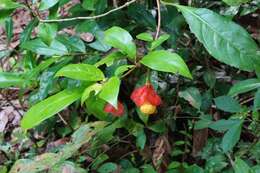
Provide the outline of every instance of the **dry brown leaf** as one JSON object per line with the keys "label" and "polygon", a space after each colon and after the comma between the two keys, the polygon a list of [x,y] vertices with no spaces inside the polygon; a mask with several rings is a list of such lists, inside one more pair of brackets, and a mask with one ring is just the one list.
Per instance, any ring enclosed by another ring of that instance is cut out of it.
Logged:
{"label": "dry brown leaf", "polygon": [[208,129],[206,128],[204,129],[198,130],[194,130],[193,133],[193,141],[192,156],[195,157],[196,157],[199,152],[200,152],[207,142],[208,136]]}

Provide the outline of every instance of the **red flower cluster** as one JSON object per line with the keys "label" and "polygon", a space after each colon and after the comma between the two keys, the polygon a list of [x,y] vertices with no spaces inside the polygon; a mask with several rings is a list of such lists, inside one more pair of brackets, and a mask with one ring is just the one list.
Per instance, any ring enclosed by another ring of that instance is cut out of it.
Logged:
{"label": "red flower cluster", "polygon": [[116,109],[115,107],[108,103],[104,108],[104,112],[111,113],[112,115],[120,117],[121,116],[124,114],[124,108],[123,104],[119,101],[118,102],[118,108]]}
{"label": "red flower cluster", "polygon": [[[139,107],[140,107],[140,111],[145,114],[154,114],[156,111],[156,107],[160,105],[161,103],[162,102],[160,97],[156,92],[153,87],[150,83],[148,83],[143,86],[135,89],[132,93],[131,96],[132,101]],[[118,101],[118,107],[117,109],[115,108],[110,104],[109,103],[105,106],[104,111],[105,112],[110,113],[115,116],[122,116],[124,113],[124,107],[122,103]]]}
{"label": "red flower cluster", "polygon": [[150,83],[148,83],[143,86],[138,88],[137,88],[132,92],[131,97],[131,98],[135,104],[139,107],[140,107],[141,112],[142,112],[145,114],[152,114],[156,112],[156,107],[160,105],[161,103],[162,102],[160,97],[156,92],[153,87]]}

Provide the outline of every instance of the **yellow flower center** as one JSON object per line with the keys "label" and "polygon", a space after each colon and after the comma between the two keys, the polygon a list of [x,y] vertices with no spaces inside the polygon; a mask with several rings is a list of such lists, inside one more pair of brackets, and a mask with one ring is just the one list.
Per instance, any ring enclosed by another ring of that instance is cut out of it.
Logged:
{"label": "yellow flower center", "polygon": [[156,106],[153,105],[149,103],[145,103],[141,106],[140,107],[140,111],[145,114],[149,114],[148,115],[152,114],[156,112]]}

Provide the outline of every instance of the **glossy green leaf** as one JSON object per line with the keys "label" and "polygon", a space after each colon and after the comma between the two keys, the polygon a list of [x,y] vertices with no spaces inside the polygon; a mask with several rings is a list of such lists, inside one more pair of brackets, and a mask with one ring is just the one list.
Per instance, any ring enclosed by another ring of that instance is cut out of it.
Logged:
{"label": "glossy green leaf", "polygon": [[237,6],[243,3],[249,2],[251,0],[221,0],[224,2],[229,5],[233,6]]}
{"label": "glossy green leaf", "polygon": [[125,56],[119,52],[114,52],[110,54],[103,58],[94,65],[97,67],[98,67],[104,64],[106,64],[106,66],[108,66],[112,65],[114,61],[119,59]]}
{"label": "glossy green leaf", "polygon": [[234,169],[235,173],[254,173],[252,172],[251,171],[251,170],[249,166],[246,162],[241,159],[237,157],[235,160],[234,165]]}
{"label": "glossy green leaf", "polygon": [[96,92],[95,93],[96,96],[102,88],[102,85],[97,83],[94,84],[89,86],[84,90],[84,91],[81,98],[81,104],[82,104],[84,103],[86,99],[88,99],[92,91]]}
{"label": "glossy green leaf", "polygon": [[91,115],[95,116],[98,119],[104,121],[108,121],[109,119],[108,113],[104,112],[104,108],[106,104],[106,102],[100,98],[95,96],[93,97],[89,97],[85,102],[88,114]]}
{"label": "glossy green leaf", "polygon": [[230,127],[230,128],[225,134],[223,138],[221,143],[221,147],[225,153],[232,150],[232,149],[236,144],[239,141],[242,127],[243,120],[239,121],[234,125]]}
{"label": "glossy green leaf", "polygon": [[133,65],[121,65],[123,66],[118,67],[115,72],[115,76],[119,76],[119,77],[124,74],[124,73],[130,69],[136,67]]}
{"label": "glossy green leaf", "polygon": [[4,72],[0,72],[0,88],[7,88],[12,86],[16,86],[21,87],[24,85],[25,81],[24,77],[23,75],[18,73]]}
{"label": "glossy green leaf", "polygon": [[126,54],[131,58],[135,58],[136,54],[136,47],[133,41],[133,39],[129,32],[119,27],[115,26],[105,31],[105,42],[115,48],[117,48],[121,51]]}
{"label": "glossy green leaf", "polygon": [[38,34],[42,41],[44,41],[48,46],[56,36],[58,28],[58,25],[54,23],[41,23],[39,26],[39,30]]}
{"label": "glossy green leaf", "polygon": [[0,10],[6,10],[15,9],[19,7],[23,7],[23,5],[18,3],[11,0],[1,0],[0,3]]}
{"label": "glossy green leaf", "polygon": [[59,35],[56,39],[60,42],[66,46],[69,52],[80,52],[85,53],[86,51],[86,47],[83,41],[79,38],[75,36],[70,36],[70,37],[66,35]]}
{"label": "glossy green leaf", "polygon": [[118,97],[120,85],[120,79],[117,77],[111,77],[103,86],[103,87],[99,95],[100,98],[106,101],[112,105],[113,105],[116,109],[118,105],[117,100],[118,102]]}
{"label": "glossy green leaf", "polygon": [[104,75],[102,71],[93,65],[85,64],[69,64],[58,71],[55,76],[62,76],[74,79],[86,81],[99,81],[104,79]]}
{"label": "glossy green leaf", "polygon": [[40,5],[39,10],[46,10],[52,7],[60,1],[58,0],[41,0],[41,1]]}
{"label": "glossy green leaf", "polygon": [[93,43],[89,43],[88,46],[94,49],[104,52],[106,52],[111,49],[111,46],[108,44],[106,42],[104,36],[105,38],[105,35],[103,31],[98,31],[95,33],[95,37],[96,39]]}
{"label": "glossy green leaf", "polygon": [[170,72],[175,74],[179,74],[188,78],[192,78],[192,77],[189,70],[187,66],[183,60],[178,54],[169,52],[169,51],[164,50],[160,50],[158,51],[154,51],[149,53],[148,55],[144,56],[142,60],[141,61],[142,64],[154,70],[166,72]]}
{"label": "glossy green leaf", "polygon": [[158,39],[153,41],[151,44],[151,48],[149,49],[153,50],[159,46],[168,39],[170,38],[170,35],[166,34],[162,35],[161,35]]}
{"label": "glossy green leaf", "polygon": [[95,2],[97,1],[91,0],[83,0],[82,7],[87,10],[92,11],[96,10],[95,9]]}
{"label": "glossy green leaf", "polygon": [[247,32],[246,30],[229,19],[221,16],[214,12],[210,10],[202,8],[195,8],[178,5],[174,4],[183,14],[190,27],[191,30],[212,56],[216,58],[216,59],[229,65],[246,71],[252,71],[255,69],[255,65],[260,63],[260,55],[256,52],[260,51],[257,45]]}
{"label": "glossy green leaf", "polygon": [[229,96],[221,96],[214,99],[214,100],[217,108],[226,112],[237,113],[235,112],[240,112],[242,108],[241,108],[240,104],[236,100]]}
{"label": "glossy green leaf", "polygon": [[36,40],[27,41],[21,46],[25,49],[31,50],[31,51],[36,53],[40,55],[52,56],[55,55],[64,55],[68,53],[67,49],[63,44],[56,40],[53,40],[49,47],[48,45],[47,45],[39,39],[34,39]]}
{"label": "glossy green leaf", "polygon": [[233,96],[243,93],[259,88],[260,88],[260,79],[245,79],[247,80],[240,81],[234,84],[229,91],[229,95]]}
{"label": "glossy green leaf", "polygon": [[77,89],[71,90],[66,89],[52,96],[51,96],[44,100],[31,107],[26,113],[23,118],[21,122],[21,127],[24,129],[28,129],[32,128],[36,126],[46,119],[51,117],[65,108],[80,98],[81,94],[81,89]]}
{"label": "glossy green leaf", "polygon": [[107,163],[106,163],[99,167],[97,171],[99,173],[112,173],[116,171],[117,167],[117,165],[115,163],[109,162]]}
{"label": "glossy green leaf", "polygon": [[185,99],[187,101],[194,107],[197,109],[200,109],[202,101],[201,95],[198,89],[193,87],[191,87],[183,91],[180,91],[179,94],[180,97]]}
{"label": "glossy green leaf", "polygon": [[149,33],[141,33],[136,36],[137,39],[149,42],[153,41],[153,36]]}

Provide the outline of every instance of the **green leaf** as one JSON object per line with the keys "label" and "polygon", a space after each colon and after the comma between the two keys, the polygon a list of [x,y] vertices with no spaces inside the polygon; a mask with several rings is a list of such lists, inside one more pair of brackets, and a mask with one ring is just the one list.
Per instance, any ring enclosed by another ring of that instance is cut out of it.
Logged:
{"label": "green leaf", "polygon": [[28,41],[23,44],[22,47],[25,49],[31,50],[31,51],[36,53],[40,55],[52,56],[55,55],[64,55],[68,53],[67,49],[63,44],[56,40],[53,40],[50,46],[47,45],[39,39],[35,39],[35,40]]}
{"label": "green leaf", "polygon": [[9,50],[0,50],[0,59],[6,57],[10,55],[11,51]]}
{"label": "green leaf", "polygon": [[100,91],[102,89],[102,85],[97,83],[94,84],[89,86],[84,90],[84,91],[81,98],[81,104],[82,104],[84,103],[86,99],[88,99],[92,91],[96,92],[95,93],[96,96]]}
{"label": "green leaf", "polygon": [[238,82],[233,85],[229,91],[229,95],[233,96],[243,93],[259,88],[260,88],[260,79],[256,79],[252,78],[254,79],[248,79],[241,81]]}
{"label": "green leaf", "polygon": [[112,105],[116,108],[117,108],[118,104],[117,105],[119,91],[120,85],[120,79],[117,77],[111,77],[103,86],[103,87],[99,95],[100,98],[106,101]]}
{"label": "green leaf", "polygon": [[41,0],[41,1],[40,5],[39,10],[46,10],[52,7],[60,1],[58,0]]}
{"label": "green leaf", "polygon": [[70,53],[71,52],[80,52],[84,53],[86,52],[86,48],[84,42],[79,38],[75,36],[70,36],[70,37],[66,35],[59,35],[56,39],[66,46]]}
{"label": "green leaf", "polygon": [[24,129],[29,129],[34,127],[41,123],[43,121],[51,117],[65,108],[80,98],[82,90],[81,89],[77,89],[71,90],[66,89],[62,91],[52,96],[51,96],[44,100],[31,107],[26,113],[23,118],[21,122],[21,127]]}
{"label": "green leaf", "polygon": [[55,76],[62,76],[78,80],[89,81],[99,81],[104,79],[104,75],[102,71],[93,65],[85,64],[69,64],[58,71]]}
{"label": "green leaf", "polygon": [[146,136],[144,131],[142,127],[141,129],[139,129],[136,133],[136,143],[137,147],[138,147],[143,150],[145,146],[146,140]]}
{"label": "green leaf", "polygon": [[166,34],[165,34],[161,36],[156,40],[155,40],[151,43],[151,47],[150,50],[153,50],[159,46],[168,39],[170,38],[170,35]]}
{"label": "green leaf", "polygon": [[243,3],[249,2],[251,0],[222,0],[222,1],[231,6],[237,6],[242,4]]}
{"label": "green leaf", "polygon": [[155,51],[151,52],[147,55],[142,58],[141,63],[146,66],[154,70],[166,72],[170,72],[176,74],[176,73],[186,77],[188,78],[192,78],[192,77],[189,70],[187,66],[180,56],[178,54],[169,52],[170,51],[162,50],[158,50],[160,51]]}
{"label": "green leaf", "polygon": [[149,42],[153,41],[153,36],[149,33],[144,32],[146,33],[141,33],[136,36],[137,39]]}
{"label": "green leaf", "polygon": [[209,127],[210,128],[217,131],[221,132],[225,131],[229,129],[233,126],[240,123],[241,122],[240,120],[232,119],[227,120],[223,119],[216,121],[210,124]]}
{"label": "green leaf", "polygon": [[118,67],[115,72],[114,74],[116,74],[114,75],[120,77],[122,75],[124,75],[122,74],[130,69],[134,68],[136,66],[132,65],[123,65],[119,67]]}
{"label": "green leaf", "polygon": [[187,101],[194,107],[199,110],[201,106],[202,100],[201,95],[198,89],[193,87],[191,87],[183,91],[180,91],[179,94],[180,97],[185,99]]}
{"label": "green leaf", "polygon": [[133,39],[129,32],[119,27],[115,26],[105,31],[105,42],[115,48],[117,48],[121,51],[126,54],[131,58],[135,58],[136,54],[136,47],[133,41]]}
{"label": "green leaf", "polygon": [[95,34],[96,41],[92,43],[88,44],[88,46],[92,48],[103,52],[107,52],[110,48],[111,50],[111,46],[105,42],[104,38],[105,36],[103,31],[97,31]]}
{"label": "green leaf", "polygon": [[235,161],[234,168],[235,173],[253,173],[249,170],[251,170],[249,166],[248,166],[246,162],[245,162],[241,159],[237,157],[236,157]]}
{"label": "green leaf", "polygon": [[25,80],[22,74],[16,73],[4,72],[0,72],[0,88],[7,88],[12,86],[16,86],[21,87],[24,85],[25,81]]}
{"label": "green leaf", "polygon": [[39,30],[38,34],[42,41],[44,41],[48,46],[56,36],[56,33],[58,29],[58,25],[54,23],[48,24],[50,23],[40,23],[39,28]]}
{"label": "green leaf", "polygon": [[0,3],[0,10],[6,10],[15,9],[19,7],[23,7],[24,6],[16,2],[14,2],[11,0],[1,0]]}
{"label": "green leaf", "polygon": [[6,34],[8,42],[9,44],[11,40],[13,35],[13,22],[12,18],[7,18],[7,20],[5,22],[5,26]]}
{"label": "green leaf", "polygon": [[183,6],[175,4],[175,5],[183,14],[190,27],[191,30],[212,56],[216,58],[216,59],[229,65],[246,71],[253,71],[257,63],[259,66],[260,59],[258,53],[259,49],[257,45],[247,32],[245,29],[233,22],[229,19],[221,16],[214,12],[204,8],[195,8]]}
{"label": "green leaf", "polygon": [[255,94],[254,101],[254,111],[256,111],[260,109],[260,90],[259,88]]}
{"label": "green leaf", "polygon": [[125,56],[119,52],[113,52],[111,53],[105,57],[103,58],[94,65],[97,67],[98,67],[104,64],[106,64],[106,66],[108,66],[112,65],[114,61],[119,59]]}
{"label": "green leaf", "polygon": [[143,172],[144,173],[157,173],[153,167],[152,165],[147,164],[142,166]]}
{"label": "green leaf", "polygon": [[205,82],[208,86],[209,87],[212,89],[215,85],[216,81],[216,76],[214,72],[210,70],[208,70],[204,73],[203,78]]}
{"label": "green leaf", "polygon": [[221,147],[225,153],[232,150],[232,149],[236,144],[239,141],[242,127],[243,121],[241,120],[242,121],[238,121],[235,125],[231,126],[231,127],[225,134],[223,138],[221,143]]}
{"label": "green leaf", "polygon": [[209,126],[212,122],[212,115],[205,114],[204,116],[204,114],[199,117],[200,119],[200,120],[195,122],[194,129],[197,130],[202,129],[210,127]]}
{"label": "green leaf", "polygon": [[95,2],[97,1],[91,0],[83,0],[82,7],[87,10],[91,11],[95,11]]}
{"label": "green leaf", "polygon": [[29,24],[25,27],[24,31],[21,33],[20,39],[20,43],[22,44],[27,41],[31,39],[30,38],[32,31],[36,26],[38,24],[38,20],[36,19],[32,19],[34,20],[31,20]]}
{"label": "green leaf", "polygon": [[109,162],[102,165],[102,166],[98,168],[97,172],[100,173],[111,173],[116,171],[117,167],[117,165],[115,163]]}
{"label": "green leaf", "polygon": [[109,119],[108,113],[104,112],[104,107],[106,104],[106,102],[98,97],[94,96],[95,97],[89,97],[85,102],[88,114],[91,115],[91,114],[97,118],[98,119],[104,121],[108,121]]}
{"label": "green leaf", "polygon": [[234,99],[230,96],[221,96],[214,99],[214,100],[217,108],[226,112],[237,113],[235,112],[240,112],[242,108],[241,107],[239,103]]}

